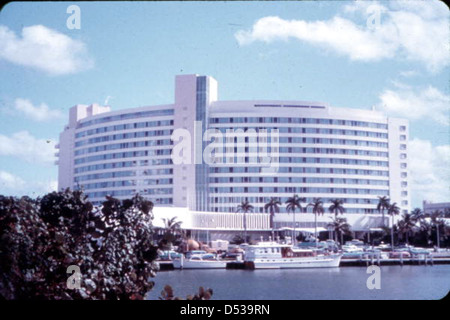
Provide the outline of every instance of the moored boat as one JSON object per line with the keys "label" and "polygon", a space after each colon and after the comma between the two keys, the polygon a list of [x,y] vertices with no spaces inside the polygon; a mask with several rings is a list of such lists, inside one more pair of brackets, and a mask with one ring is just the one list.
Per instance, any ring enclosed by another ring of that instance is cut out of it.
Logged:
{"label": "moored boat", "polygon": [[304,249],[296,248],[290,245],[284,244],[280,244],[273,242],[262,242],[256,245],[247,246],[245,253],[244,262],[247,268],[256,269],[273,269],[296,268],[314,268],[335,267],[339,267],[341,256],[341,254],[319,254],[315,249]]}
{"label": "moored boat", "polygon": [[195,254],[189,257],[191,258],[186,258],[183,256],[180,258],[173,260],[173,267],[176,269],[222,269],[226,268],[227,260],[219,260],[216,256],[209,254]]}

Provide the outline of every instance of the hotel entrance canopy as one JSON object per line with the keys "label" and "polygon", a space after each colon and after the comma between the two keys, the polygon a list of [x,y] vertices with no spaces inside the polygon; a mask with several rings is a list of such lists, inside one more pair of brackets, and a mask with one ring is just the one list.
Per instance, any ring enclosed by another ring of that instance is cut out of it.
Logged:
{"label": "hotel entrance canopy", "polygon": [[[295,232],[296,231],[303,232],[307,233],[312,234],[316,232],[316,229],[314,228],[295,228]],[[294,230],[293,228],[287,227],[283,227],[275,230],[276,231],[290,231]],[[326,231],[328,230],[322,227],[317,227],[317,232],[321,232]]]}

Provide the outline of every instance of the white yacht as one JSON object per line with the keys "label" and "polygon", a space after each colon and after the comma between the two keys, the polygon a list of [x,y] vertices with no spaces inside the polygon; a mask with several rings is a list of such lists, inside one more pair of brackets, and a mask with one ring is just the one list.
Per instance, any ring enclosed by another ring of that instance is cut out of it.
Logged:
{"label": "white yacht", "polygon": [[319,254],[315,249],[304,249],[296,248],[291,245],[284,244],[280,244],[273,242],[261,242],[260,244],[248,246],[245,251],[244,262],[247,268],[254,269],[272,269],[295,268],[304,268],[339,267],[341,256],[341,254]]}
{"label": "white yacht", "polygon": [[215,256],[211,254],[195,254],[186,259],[183,255],[179,258],[173,260],[173,267],[176,269],[222,269],[226,268],[227,260],[220,260]]}

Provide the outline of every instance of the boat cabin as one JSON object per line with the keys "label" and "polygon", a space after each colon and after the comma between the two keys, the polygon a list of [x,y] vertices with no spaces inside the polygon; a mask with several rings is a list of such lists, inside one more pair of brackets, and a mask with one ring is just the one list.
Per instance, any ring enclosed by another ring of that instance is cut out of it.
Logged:
{"label": "boat cabin", "polygon": [[317,254],[314,250],[308,249],[293,248],[293,247],[289,245],[285,245],[270,243],[261,243],[257,245],[248,246],[245,253],[246,259],[262,259],[281,258],[304,257],[313,257],[317,255]]}
{"label": "boat cabin", "polygon": [[283,258],[298,257],[312,257],[317,255],[315,251],[306,249],[295,249],[286,247],[281,249],[281,254]]}

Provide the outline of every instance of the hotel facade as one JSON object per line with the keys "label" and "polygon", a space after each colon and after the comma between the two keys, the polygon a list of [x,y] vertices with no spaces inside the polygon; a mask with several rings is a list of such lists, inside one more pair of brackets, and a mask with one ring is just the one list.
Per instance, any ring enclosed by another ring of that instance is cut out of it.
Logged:
{"label": "hotel facade", "polygon": [[[355,232],[364,232],[381,225],[381,216],[376,209],[379,196],[387,196],[400,207],[402,213],[410,211],[410,195],[408,181],[408,120],[388,117],[378,111],[331,107],[324,103],[301,101],[219,101],[217,82],[211,76],[181,75],[175,78],[175,101],[171,104],[111,111],[109,106],[89,105],[76,105],[70,109],[69,121],[62,132],[58,146],[59,188],[83,188],[94,204],[101,204],[107,194],[123,200],[138,193],[155,202],[155,215],[176,216],[183,221],[184,227],[214,238],[228,238],[243,229],[244,214],[236,212],[238,204],[247,199],[254,208],[253,213],[247,214],[247,230],[260,234],[270,232],[269,217],[263,207],[272,196],[278,198],[282,204],[275,218],[275,229],[293,228],[293,215],[286,212],[284,202],[295,193],[307,199],[305,205],[315,198],[322,198],[326,214],[319,217],[320,230],[325,230],[332,216],[327,212],[332,199],[342,199],[346,217]],[[296,213],[296,229],[307,232],[313,229],[314,216],[309,208],[305,213]]]}

